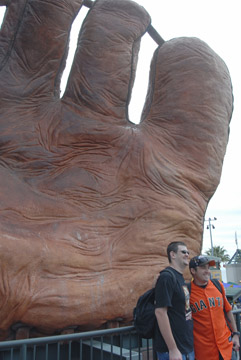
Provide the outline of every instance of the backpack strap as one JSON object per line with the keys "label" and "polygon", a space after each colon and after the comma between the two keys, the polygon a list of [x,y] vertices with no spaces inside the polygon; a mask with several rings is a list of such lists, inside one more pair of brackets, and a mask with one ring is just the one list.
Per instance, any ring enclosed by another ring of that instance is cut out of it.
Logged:
{"label": "backpack strap", "polygon": [[160,272],[159,276],[156,282],[156,286],[161,274],[164,272],[171,274],[174,284],[174,288],[176,286],[177,282],[176,276],[174,274],[169,268],[165,268],[161,271]]}
{"label": "backpack strap", "polygon": [[164,272],[171,274],[172,278],[174,282],[174,286],[176,286],[177,281],[176,277],[172,271],[168,268],[163,269],[160,273],[160,274]]}
{"label": "backpack strap", "polygon": [[[221,293],[223,298],[225,298],[223,297],[227,295],[223,294],[223,293],[220,281],[217,279],[211,279],[211,281],[220,292]],[[230,321],[227,316],[227,313],[224,307],[224,301],[223,303],[223,309],[227,325],[230,331],[232,332],[231,326],[230,325]]]}
{"label": "backpack strap", "polygon": [[220,283],[218,279],[211,279],[211,281],[219,291],[223,296],[222,288]]}

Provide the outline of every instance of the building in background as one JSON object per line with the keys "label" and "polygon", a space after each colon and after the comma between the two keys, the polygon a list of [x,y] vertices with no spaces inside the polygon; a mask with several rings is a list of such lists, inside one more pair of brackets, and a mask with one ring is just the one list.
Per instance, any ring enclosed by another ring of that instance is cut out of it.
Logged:
{"label": "building in background", "polygon": [[226,270],[227,282],[236,283],[234,284],[240,285],[241,283],[241,250],[239,249],[236,250],[236,251],[229,261],[226,265]]}
{"label": "building in background", "polygon": [[208,258],[210,260],[215,260],[215,266],[211,266],[210,268],[211,276],[212,279],[217,279],[221,281],[224,279],[222,279],[221,264],[221,258],[215,256],[207,255],[206,254],[202,256],[204,256]]}

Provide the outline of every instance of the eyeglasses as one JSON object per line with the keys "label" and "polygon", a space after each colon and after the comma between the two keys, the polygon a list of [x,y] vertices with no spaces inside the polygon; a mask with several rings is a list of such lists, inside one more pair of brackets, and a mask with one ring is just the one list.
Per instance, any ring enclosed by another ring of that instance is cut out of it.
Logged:
{"label": "eyeglasses", "polygon": [[190,255],[189,254],[189,251],[185,250],[181,250],[181,253],[186,254]]}

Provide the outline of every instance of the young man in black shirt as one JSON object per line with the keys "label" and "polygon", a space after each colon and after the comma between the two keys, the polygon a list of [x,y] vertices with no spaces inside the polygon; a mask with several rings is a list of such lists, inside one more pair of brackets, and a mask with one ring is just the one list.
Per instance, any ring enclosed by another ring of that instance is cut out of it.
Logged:
{"label": "young man in black shirt", "polygon": [[155,294],[156,306],[155,312],[158,324],[155,333],[155,345],[158,360],[194,360],[193,341],[193,329],[192,318],[189,300],[189,293],[187,287],[184,282],[183,272],[189,263],[189,253],[185,244],[179,241],[170,243],[167,248],[167,254],[170,266],[168,268],[172,273],[165,271],[161,272],[158,280],[156,286]]}

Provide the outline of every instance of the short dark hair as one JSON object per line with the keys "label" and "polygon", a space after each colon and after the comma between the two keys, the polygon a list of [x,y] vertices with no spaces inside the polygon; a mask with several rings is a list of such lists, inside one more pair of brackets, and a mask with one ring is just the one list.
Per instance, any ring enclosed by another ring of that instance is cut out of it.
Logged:
{"label": "short dark hair", "polygon": [[167,254],[169,263],[171,263],[171,261],[170,252],[172,251],[176,253],[177,253],[178,249],[179,244],[180,245],[182,246],[186,246],[186,244],[184,242],[180,241],[176,241],[172,242],[168,245],[167,250]]}

